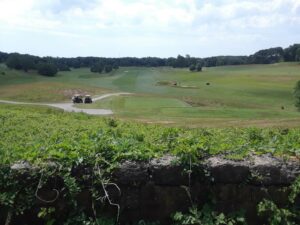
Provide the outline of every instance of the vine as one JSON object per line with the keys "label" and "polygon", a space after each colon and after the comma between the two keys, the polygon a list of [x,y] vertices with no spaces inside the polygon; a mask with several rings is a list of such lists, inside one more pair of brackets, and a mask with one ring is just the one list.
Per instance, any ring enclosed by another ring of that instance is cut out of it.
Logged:
{"label": "vine", "polygon": [[270,225],[296,225],[300,223],[300,210],[299,205],[296,204],[296,200],[300,193],[300,175],[290,187],[289,189],[290,193],[288,197],[288,204],[283,208],[280,207],[275,203],[271,200],[267,199],[263,199],[258,205],[258,214],[261,215],[268,215],[268,221]]}

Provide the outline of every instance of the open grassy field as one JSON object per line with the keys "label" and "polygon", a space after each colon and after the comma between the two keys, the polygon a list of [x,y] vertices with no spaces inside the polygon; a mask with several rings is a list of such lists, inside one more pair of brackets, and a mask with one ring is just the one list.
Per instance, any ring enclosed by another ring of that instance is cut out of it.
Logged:
{"label": "open grassy field", "polygon": [[280,63],[269,65],[249,65],[206,68],[200,73],[192,73],[185,69],[161,68],[122,68],[107,75],[91,73],[88,68],[75,69],[70,72],[61,72],[55,77],[42,77],[32,72],[26,73],[10,70],[1,65],[0,72],[4,71],[6,75],[0,75],[0,99],[5,99],[36,102],[49,102],[68,101],[73,94],[78,92],[99,95],[103,93],[121,92],[129,92],[133,95],[111,97],[89,105],[83,105],[79,107],[102,108],[112,109],[118,118],[148,122],[153,122],[193,127],[205,126],[214,127],[241,126],[258,126],[263,127],[267,126],[294,127],[300,126],[300,114],[294,106],[293,89],[296,83],[300,78],[300,65],[296,63]]}

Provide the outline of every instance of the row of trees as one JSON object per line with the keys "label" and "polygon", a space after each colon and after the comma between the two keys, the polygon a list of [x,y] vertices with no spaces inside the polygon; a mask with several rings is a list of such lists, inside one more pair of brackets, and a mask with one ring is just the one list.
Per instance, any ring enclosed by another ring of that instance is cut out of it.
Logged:
{"label": "row of trees", "polygon": [[[113,67],[114,65],[123,66],[151,67],[170,66],[176,68],[187,68],[192,65],[200,64],[201,66],[210,67],[228,65],[257,64],[263,64],[274,63],[282,61],[300,61],[300,44],[294,44],[285,49],[279,47],[261,50],[250,56],[223,56],[200,58],[192,57],[188,55],[184,56],[180,55],[176,57],[163,58],[153,57],[147,57],[141,58],[131,57],[115,58],[93,57],[58,58],[52,57],[40,57],[29,55],[23,55],[15,53],[7,54],[9,53],[0,52],[0,63],[5,61],[10,68],[12,68],[27,71],[31,69],[37,69],[37,65],[41,63],[45,63],[53,65],[60,71],[67,71],[71,68],[89,67],[93,67],[93,71],[97,70],[97,73],[102,68],[101,72],[105,70],[105,65],[110,65]],[[99,64],[101,67],[97,68]]]}
{"label": "row of trees", "polygon": [[275,63],[283,61],[287,62],[300,61],[300,44],[294,44],[284,49],[280,47],[273,48],[262,50],[261,50],[252,55],[250,55],[248,60],[249,64],[268,64]]}
{"label": "row of trees", "polygon": [[100,63],[97,63],[91,67],[90,70],[91,72],[98,73],[102,73],[104,71],[106,73],[108,73],[111,72],[114,68],[115,70],[119,68],[120,67],[116,64],[112,65],[104,65]]}
{"label": "row of trees", "polygon": [[189,66],[189,70],[192,72],[197,71],[198,72],[202,71],[202,67],[200,63],[196,63],[198,64],[192,64]]}
{"label": "row of trees", "polygon": [[40,75],[49,76],[55,76],[58,71],[58,67],[56,65],[46,61],[38,57],[29,55],[23,55],[15,53],[7,55],[6,64],[8,68],[19,70],[23,70],[23,71],[27,72],[30,70],[37,70]]}

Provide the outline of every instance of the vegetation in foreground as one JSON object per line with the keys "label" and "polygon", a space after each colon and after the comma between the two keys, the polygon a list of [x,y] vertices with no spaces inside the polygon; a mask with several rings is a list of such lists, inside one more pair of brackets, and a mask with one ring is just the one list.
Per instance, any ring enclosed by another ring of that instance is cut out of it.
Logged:
{"label": "vegetation in foreground", "polygon": [[27,160],[33,163],[40,163],[46,160],[56,160],[72,164],[76,162],[94,160],[95,156],[99,154],[112,164],[128,159],[135,160],[145,160],[167,154],[171,154],[179,156],[190,155],[196,160],[210,154],[226,154],[226,157],[235,158],[243,158],[250,154],[255,153],[259,154],[268,153],[279,156],[300,157],[300,129],[261,129],[257,128],[239,129],[232,128],[222,129],[190,129],[162,127],[162,126],[123,122],[109,118],[102,119],[98,117],[81,114],[66,113],[52,109],[36,107],[2,105],[0,107],[0,121],[1,125],[0,132],[0,164],[9,164],[19,160]]}
{"label": "vegetation in foreground", "polygon": [[[101,163],[101,171],[93,178],[94,182],[90,189],[95,199],[99,199],[101,189],[109,177],[111,170],[124,160],[147,160],[167,154],[177,155],[183,164],[191,159],[196,163],[204,157],[214,154],[222,154],[226,157],[233,159],[241,159],[251,154],[271,153],[280,157],[299,158],[300,154],[300,129],[260,129],[256,128],[240,129],[192,129],[170,128],[160,126],[123,122],[109,118],[102,119],[98,117],[81,114],[66,113],[48,108],[22,106],[0,105],[0,166],[0,188],[6,191],[0,192],[0,206],[3,212],[7,213],[7,225],[13,216],[20,215],[35,204],[38,189],[47,184],[47,180],[59,175],[67,188],[62,192],[70,208],[74,209],[70,215],[65,215],[66,219],[64,225],[72,224],[101,225],[105,224],[110,225],[114,224],[114,220],[106,219],[97,216],[97,212],[93,217],[88,217],[76,203],[76,196],[82,188],[80,184],[87,178],[83,175],[82,180],[78,180],[71,175],[73,166],[85,164],[95,166],[98,170]],[[208,208],[201,209],[191,208],[189,214],[176,213],[173,220],[177,224],[201,224],[206,221],[210,224],[244,224],[244,219],[240,216],[229,216],[218,213]],[[280,221],[293,221],[297,216],[292,205],[281,209],[271,202],[266,200],[259,205],[259,213],[270,213],[270,224],[280,224]],[[13,172],[9,166],[20,160],[29,162],[37,168],[30,179],[20,179],[20,174]],[[55,224],[55,207],[40,207],[38,215],[47,225]],[[292,193],[290,199],[292,204],[300,189],[299,181],[292,188]],[[47,166],[50,162],[58,164],[59,168],[54,170]],[[109,200],[109,196],[104,196],[103,201]],[[157,224],[141,222],[138,224]]]}

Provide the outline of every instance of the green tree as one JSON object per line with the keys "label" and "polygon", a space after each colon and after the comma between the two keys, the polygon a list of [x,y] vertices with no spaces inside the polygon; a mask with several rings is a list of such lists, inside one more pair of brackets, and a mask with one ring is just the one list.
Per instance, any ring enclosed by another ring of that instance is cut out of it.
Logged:
{"label": "green tree", "polygon": [[113,68],[112,67],[111,65],[106,65],[104,69],[106,73],[107,73],[111,72]]}
{"label": "green tree", "polygon": [[23,70],[26,72],[31,69],[35,69],[35,62],[33,58],[33,56],[27,55],[22,55],[14,53],[9,56],[6,62],[6,65],[10,68],[18,70]]}
{"label": "green tree", "polygon": [[71,69],[65,64],[58,64],[57,67],[59,71],[71,71]]}
{"label": "green tree", "polygon": [[294,95],[296,99],[296,101],[295,105],[300,112],[300,80],[299,80],[296,85],[294,91]]}
{"label": "green tree", "polygon": [[199,62],[196,66],[196,71],[198,72],[202,71],[202,66]]}
{"label": "green tree", "polygon": [[300,48],[298,48],[296,52],[295,60],[298,61],[300,61]]}
{"label": "green tree", "polygon": [[188,67],[188,63],[185,57],[184,57],[180,55],[178,55],[173,65],[173,67],[177,68],[181,68]]}
{"label": "green tree", "polygon": [[28,70],[33,69],[35,69],[35,63],[32,57],[28,55],[22,55],[24,56],[20,56],[20,59],[21,69],[25,71],[26,72],[28,72]]}
{"label": "green tree", "polygon": [[56,75],[58,71],[56,66],[52,64],[46,63],[40,63],[39,65],[38,63],[37,69],[38,67],[38,72],[40,75],[49,76],[54,76]]}
{"label": "green tree", "polygon": [[102,73],[102,72],[104,68],[102,65],[103,64],[98,63],[94,65],[90,68],[91,73],[92,72],[97,73]]}
{"label": "green tree", "polygon": [[192,72],[196,70],[196,68],[195,64],[191,64],[189,67],[189,70]]}
{"label": "green tree", "polygon": [[113,66],[113,69],[119,69],[119,67],[117,63],[116,62]]}
{"label": "green tree", "polygon": [[19,54],[10,54],[10,55],[7,60],[6,63],[7,67],[12,69],[16,69],[18,70],[22,68],[21,61],[20,63],[20,58]]}

